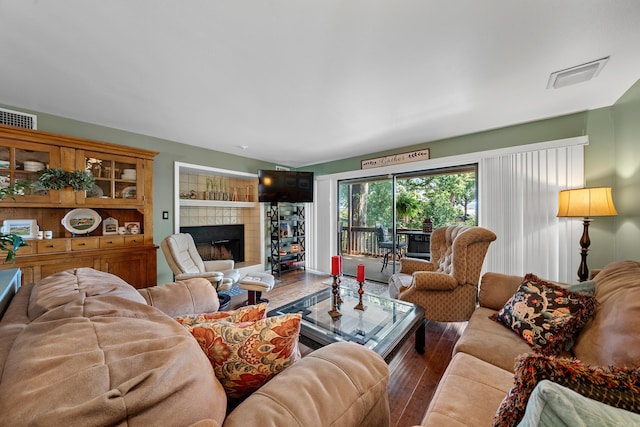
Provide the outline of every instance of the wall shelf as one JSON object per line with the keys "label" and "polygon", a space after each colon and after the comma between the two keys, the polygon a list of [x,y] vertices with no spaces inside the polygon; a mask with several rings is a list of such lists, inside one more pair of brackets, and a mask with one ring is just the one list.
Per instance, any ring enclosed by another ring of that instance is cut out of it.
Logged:
{"label": "wall shelf", "polygon": [[179,206],[190,207],[222,207],[245,208],[254,208],[258,205],[256,202],[241,202],[212,200],[190,199],[179,199]]}

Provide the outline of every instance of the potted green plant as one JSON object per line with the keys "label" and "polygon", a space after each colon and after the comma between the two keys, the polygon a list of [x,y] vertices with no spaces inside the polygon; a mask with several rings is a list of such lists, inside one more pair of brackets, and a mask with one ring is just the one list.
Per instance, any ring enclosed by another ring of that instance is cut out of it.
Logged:
{"label": "potted green plant", "polygon": [[50,189],[59,190],[63,188],[67,185],[66,180],[66,174],[68,173],[61,168],[46,168],[39,172],[38,184],[44,189]]}
{"label": "potted green plant", "polygon": [[75,191],[90,191],[95,183],[95,180],[93,176],[90,172],[82,170],[75,170],[67,172],[66,177],[66,181],[69,186]]}
{"label": "potted green plant", "polygon": [[396,211],[397,219],[407,224],[413,216],[415,216],[418,211],[420,206],[417,200],[412,197],[408,192],[402,192],[397,195],[396,204]]}
{"label": "potted green plant", "polygon": [[44,189],[50,189],[59,190],[69,186],[75,191],[87,191],[91,190],[95,182],[93,175],[89,172],[84,170],[66,171],[61,168],[49,168],[41,170],[38,180],[38,184]]}

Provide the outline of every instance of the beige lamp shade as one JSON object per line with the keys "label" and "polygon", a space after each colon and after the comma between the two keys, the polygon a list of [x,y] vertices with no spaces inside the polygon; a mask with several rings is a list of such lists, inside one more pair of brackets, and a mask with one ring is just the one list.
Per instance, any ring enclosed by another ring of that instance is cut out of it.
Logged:
{"label": "beige lamp shade", "polygon": [[618,215],[612,199],[611,188],[607,187],[595,187],[593,188],[587,188],[564,190],[559,192],[559,201],[557,217],[582,217],[613,216]]}

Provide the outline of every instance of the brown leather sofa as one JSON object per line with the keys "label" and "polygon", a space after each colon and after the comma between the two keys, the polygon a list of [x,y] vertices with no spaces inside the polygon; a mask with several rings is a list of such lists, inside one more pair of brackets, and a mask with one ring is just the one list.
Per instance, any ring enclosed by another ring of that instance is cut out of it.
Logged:
{"label": "brown leather sofa", "polygon": [[356,344],[344,343],[332,344],[309,354],[281,372],[228,413],[227,398],[207,358],[192,335],[171,317],[189,313],[215,311],[218,305],[217,294],[205,279],[196,279],[138,291],[116,276],[90,269],[76,269],[65,271],[20,288],[0,320],[0,425],[73,426],[125,425],[130,426],[244,426],[248,425],[309,426],[387,426],[389,422],[387,387],[390,369],[374,352]]}
{"label": "brown leather sofa", "polygon": [[[523,281],[522,276],[511,276],[495,273],[485,273],[482,278],[479,293],[479,306],[474,312],[463,334],[454,348],[453,357],[440,382],[421,424],[425,426],[490,426],[500,404],[514,384],[514,362],[519,355],[533,352],[532,348],[522,339],[506,327],[488,318],[501,309]],[[611,366],[637,367],[640,355],[640,263],[633,261],[611,262],[594,277],[596,309],[594,314],[578,335],[572,348],[559,357],[574,358],[590,366],[606,367]]]}

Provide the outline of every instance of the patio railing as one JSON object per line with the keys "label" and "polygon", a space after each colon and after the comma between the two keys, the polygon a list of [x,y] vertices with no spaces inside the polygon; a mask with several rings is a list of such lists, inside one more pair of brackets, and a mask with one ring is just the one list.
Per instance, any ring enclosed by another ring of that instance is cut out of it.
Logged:
{"label": "patio railing", "polygon": [[[375,227],[350,227],[343,226],[341,229],[341,234],[340,238],[341,242],[341,250],[343,254],[357,255],[361,255],[373,257],[382,257],[387,251],[387,249],[380,249],[378,246],[378,238]],[[400,241],[405,241],[407,235],[399,235]],[[389,236],[391,236],[391,230],[389,230]]]}

